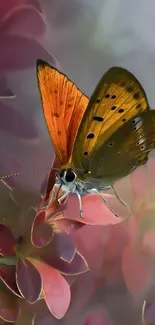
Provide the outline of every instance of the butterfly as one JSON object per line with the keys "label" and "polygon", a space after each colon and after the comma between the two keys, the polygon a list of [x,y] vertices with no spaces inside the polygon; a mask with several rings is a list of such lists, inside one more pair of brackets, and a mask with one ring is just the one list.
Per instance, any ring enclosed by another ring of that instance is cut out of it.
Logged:
{"label": "butterfly", "polygon": [[67,76],[41,59],[37,59],[37,76],[45,120],[47,125],[54,148],[57,160],[59,161],[61,168],[60,173],[56,175],[56,181],[55,185],[59,190],[62,189],[64,194],[59,199],[59,203],[71,193],[75,193],[78,197],[80,206],[80,216],[83,217],[82,210],[81,196],[90,193],[100,193],[109,188],[113,188],[115,181],[124,177],[132,172],[139,166],[146,163],[149,153],[155,146],[155,111],[150,109],[145,92],[141,84],[132,73],[125,69],[120,67],[112,67],[102,77],[89,100]]}

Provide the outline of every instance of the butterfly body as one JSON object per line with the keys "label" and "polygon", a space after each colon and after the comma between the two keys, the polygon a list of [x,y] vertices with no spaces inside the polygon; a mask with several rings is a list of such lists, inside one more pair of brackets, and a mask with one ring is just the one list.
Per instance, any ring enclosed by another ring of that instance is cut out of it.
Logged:
{"label": "butterfly body", "polygon": [[144,89],[134,75],[125,69],[117,67],[110,68],[102,77],[89,100],[76,86],[69,78],[42,60],[37,60],[37,69],[38,81],[42,102],[44,115],[54,147],[57,159],[61,167],[61,171],[56,180],[56,186],[63,188],[66,196],[71,192],[76,193],[80,201],[81,195],[88,193],[100,192],[107,188],[112,187],[115,181],[129,174],[147,161],[149,152],[155,147],[155,111],[150,109]]}

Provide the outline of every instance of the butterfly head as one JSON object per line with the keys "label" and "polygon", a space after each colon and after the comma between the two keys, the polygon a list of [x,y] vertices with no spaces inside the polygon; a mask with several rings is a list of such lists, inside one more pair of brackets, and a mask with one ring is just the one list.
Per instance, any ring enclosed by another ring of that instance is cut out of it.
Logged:
{"label": "butterfly head", "polygon": [[70,168],[66,169],[61,170],[60,175],[59,173],[59,178],[62,183],[62,184],[66,185],[70,183],[73,183],[76,179],[77,176],[75,172]]}

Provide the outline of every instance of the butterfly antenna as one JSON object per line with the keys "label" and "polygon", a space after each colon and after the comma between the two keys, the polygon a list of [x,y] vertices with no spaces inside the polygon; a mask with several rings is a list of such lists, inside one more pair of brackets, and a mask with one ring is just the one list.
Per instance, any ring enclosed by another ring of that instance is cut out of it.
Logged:
{"label": "butterfly antenna", "polygon": [[[2,180],[13,177],[17,176],[26,175],[30,173],[38,172],[44,170],[42,169],[34,169],[32,170],[31,170],[20,172],[15,173],[6,175],[0,176],[0,180]],[[46,170],[61,170],[58,168],[46,168]]]}

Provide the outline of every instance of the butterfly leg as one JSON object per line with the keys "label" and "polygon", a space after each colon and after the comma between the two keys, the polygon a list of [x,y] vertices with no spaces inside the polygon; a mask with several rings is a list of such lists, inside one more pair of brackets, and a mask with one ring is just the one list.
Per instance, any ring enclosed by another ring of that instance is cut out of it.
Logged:
{"label": "butterfly leg", "polygon": [[67,197],[70,192],[71,191],[68,191],[62,195],[58,200],[59,206],[63,200]]}
{"label": "butterfly leg", "polygon": [[73,192],[76,194],[79,202],[80,214],[80,216],[83,220],[84,218],[82,208],[82,202],[80,193],[77,191]]}
{"label": "butterfly leg", "polygon": [[[54,184],[52,191],[52,195],[47,207],[49,207],[52,202],[54,201],[55,197],[55,190],[57,186],[57,184]],[[59,192],[59,189],[58,190]]]}
{"label": "butterfly leg", "polygon": [[115,213],[114,212],[108,205],[106,200],[104,199],[103,194],[102,196],[98,190],[94,188],[95,189],[88,190],[87,193],[93,194],[94,193],[98,194],[101,198],[104,203],[113,214],[117,217],[119,216]]}
{"label": "butterfly leg", "polygon": [[[83,219],[84,218],[82,212],[82,204],[81,197],[78,191],[73,192],[77,195],[79,203],[80,209],[80,217]],[[58,200],[59,205],[61,205],[61,202],[67,197],[70,192],[71,191],[68,191],[62,195]]]}
{"label": "butterfly leg", "polygon": [[121,199],[117,193],[114,187],[112,185],[111,187],[113,191],[115,196],[121,204],[127,208],[129,208],[127,204],[121,200]]}

